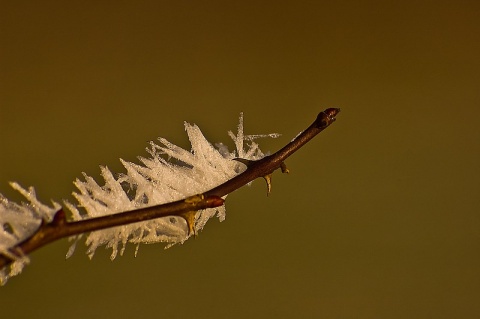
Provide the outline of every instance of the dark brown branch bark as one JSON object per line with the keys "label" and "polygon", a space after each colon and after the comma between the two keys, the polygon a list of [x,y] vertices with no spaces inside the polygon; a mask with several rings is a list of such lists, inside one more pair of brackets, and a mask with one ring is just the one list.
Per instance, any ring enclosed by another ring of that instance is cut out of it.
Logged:
{"label": "dark brown branch bark", "polygon": [[281,167],[286,159],[309,141],[335,121],[335,117],[341,110],[337,108],[330,108],[318,114],[317,119],[304,131],[292,141],[275,153],[260,160],[244,162],[247,166],[247,170],[233,178],[205,193],[206,196],[213,195],[220,196],[220,197],[230,193],[259,177],[265,177],[269,175],[275,170]]}
{"label": "dark brown branch bark", "polygon": [[[221,197],[232,192],[259,177],[263,177],[267,180],[268,188],[270,189],[270,176],[276,169],[280,168],[285,171],[284,161],[292,154],[335,121],[335,117],[341,109],[329,108],[319,114],[314,122],[296,138],[274,154],[257,161],[238,160],[247,165],[247,169],[242,173],[220,185],[204,193],[171,203],[148,207],[111,215],[71,222],[67,222],[63,208],[56,213],[52,222],[48,223],[43,222],[34,234],[16,246],[11,248],[9,252],[13,256],[21,257],[49,243],[59,239],[83,233],[162,217],[175,215],[185,218],[189,227],[189,233],[192,229],[191,224],[191,214],[198,210],[217,207],[223,205],[224,201]],[[14,261],[11,257],[0,254],[0,270]]]}

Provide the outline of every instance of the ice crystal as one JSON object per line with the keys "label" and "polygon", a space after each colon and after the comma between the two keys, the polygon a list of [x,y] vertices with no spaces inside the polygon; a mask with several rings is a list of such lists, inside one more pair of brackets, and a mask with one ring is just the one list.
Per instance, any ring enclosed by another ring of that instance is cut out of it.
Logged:
{"label": "ice crystal", "polygon": [[32,186],[27,190],[23,189],[19,184],[13,182],[9,184],[29,201],[29,203],[18,204],[10,201],[0,194],[0,254],[12,257],[15,261],[11,265],[0,270],[0,285],[4,285],[9,277],[19,274],[23,268],[29,261],[28,256],[24,255],[20,258],[13,256],[9,249],[29,237],[39,226],[43,219],[47,222],[52,220],[54,214],[61,206],[57,203],[53,202],[53,207],[49,207],[41,203],[36,197],[35,191]]}
{"label": "ice crystal", "polygon": [[[219,143],[215,147],[207,141],[198,126],[185,123],[185,129],[191,144],[191,151],[180,148],[163,138],[158,138],[159,144],[151,142],[147,150],[151,157],[139,157],[141,165],[121,160],[126,172],[116,176],[106,167],[101,167],[101,174],[104,180],[104,185],[100,185],[91,177],[84,173],[83,180],[77,179],[74,183],[79,191],[72,193],[84,211],[80,212],[74,204],[65,201],[65,206],[71,211],[73,221],[118,213],[138,208],[171,202],[204,192],[234,177],[245,169],[244,165],[232,159],[237,158],[257,160],[265,156],[254,140],[261,137],[275,137],[279,134],[257,135],[243,135],[243,117],[241,113],[237,133],[228,132],[234,143],[236,149],[231,153],[224,144]],[[112,249],[111,259],[123,254],[128,242],[136,245],[135,256],[140,243],[149,243],[166,242],[168,247],[177,243],[183,243],[189,236],[186,223],[183,218],[172,216],[107,229],[90,233],[86,238],[87,254],[91,259],[97,248],[103,245]],[[0,241],[0,253],[9,255],[8,249],[29,236],[37,229],[42,219],[50,221],[60,206],[55,202],[51,208],[40,203],[36,198],[33,188],[25,190],[15,183],[11,186],[24,195],[31,203],[21,205],[10,202],[0,194]],[[222,221],[225,217],[225,206],[202,210],[196,212],[195,225],[196,234],[201,230],[209,219],[216,215]],[[0,281],[5,282],[8,277],[19,273],[29,259],[25,256],[0,272]],[[73,253],[76,241],[67,253],[67,258]]]}

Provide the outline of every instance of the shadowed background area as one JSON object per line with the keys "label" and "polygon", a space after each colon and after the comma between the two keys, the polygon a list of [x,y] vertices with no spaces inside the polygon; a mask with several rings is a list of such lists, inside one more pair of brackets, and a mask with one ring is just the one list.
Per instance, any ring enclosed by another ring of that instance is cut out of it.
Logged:
{"label": "shadowed background area", "polygon": [[99,165],[106,165],[115,172],[124,172],[118,158],[136,162],[149,141],[161,136],[187,148],[189,144],[183,129],[183,121],[197,123],[211,142],[228,142],[227,130],[235,130],[240,112],[245,112],[246,134],[282,132],[280,139],[259,141],[263,150],[276,151],[310,124],[319,112],[330,106],[342,108],[335,123],[287,161],[291,175],[274,174],[272,194],[267,198],[264,182],[259,180],[227,197],[227,220],[222,223],[212,219],[196,239],[164,251],[161,245],[141,245],[137,259],[132,245],[112,263],[109,250],[99,249],[90,262],[81,243],[71,260],[62,260],[70,244],[63,239],[32,254],[32,263],[0,289],[0,313],[2,318],[131,318],[143,316],[169,318],[478,318],[480,314],[480,213],[479,184],[480,134],[478,128],[480,109],[480,4],[475,1],[404,1],[399,3],[344,1],[115,1],[72,3],[49,1],[1,1],[0,24],[0,193],[17,202],[22,198],[9,188],[8,180],[35,187],[41,201],[71,199],[72,181],[84,171],[99,180]]}

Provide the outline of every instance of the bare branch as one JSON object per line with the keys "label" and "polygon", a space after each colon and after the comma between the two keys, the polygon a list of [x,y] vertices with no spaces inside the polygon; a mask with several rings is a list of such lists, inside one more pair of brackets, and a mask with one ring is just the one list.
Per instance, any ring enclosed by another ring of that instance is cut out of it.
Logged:
{"label": "bare branch", "polygon": [[102,229],[168,216],[178,216],[184,218],[187,223],[189,235],[194,231],[193,222],[195,212],[202,209],[218,207],[224,204],[222,197],[232,192],[259,177],[265,178],[270,193],[270,176],[276,169],[281,168],[282,172],[289,172],[283,161],[335,121],[335,117],[341,110],[336,108],[329,108],[319,114],[314,122],[296,138],[274,154],[265,157],[257,161],[251,161],[243,159],[236,159],[246,165],[247,169],[242,173],[220,185],[202,194],[192,196],[178,201],[100,217],[71,222],[67,222],[64,210],[60,209],[49,223],[43,222],[33,235],[14,247],[9,249],[9,256],[0,253],[0,270],[12,263],[15,255],[19,258],[49,243],[62,238]]}

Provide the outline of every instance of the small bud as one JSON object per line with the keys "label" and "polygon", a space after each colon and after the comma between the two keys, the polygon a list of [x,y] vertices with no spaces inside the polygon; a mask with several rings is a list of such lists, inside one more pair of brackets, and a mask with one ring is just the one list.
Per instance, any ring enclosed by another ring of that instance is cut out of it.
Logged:
{"label": "small bud", "polygon": [[335,116],[340,112],[340,108],[329,108],[324,111],[319,113],[315,122],[316,126],[319,128],[324,128],[331,124],[331,123],[335,121]]}
{"label": "small bud", "polygon": [[224,204],[225,200],[218,196],[212,195],[213,196],[208,196],[205,200],[208,208],[212,208],[220,206]]}

